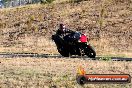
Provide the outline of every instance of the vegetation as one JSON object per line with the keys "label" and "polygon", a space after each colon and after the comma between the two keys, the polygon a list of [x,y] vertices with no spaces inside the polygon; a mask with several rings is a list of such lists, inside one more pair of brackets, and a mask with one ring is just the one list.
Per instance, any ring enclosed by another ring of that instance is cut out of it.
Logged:
{"label": "vegetation", "polygon": [[85,1],[83,0],[70,0],[70,2],[77,3],[82,2],[80,1]]}
{"label": "vegetation", "polygon": [[40,0],[41,2],[41,3],[45,4],[46,3],[51,3],[56,0]]}
{"label": "vegetation", "polygon": [[99,60],[110,61],[111,61],[111,57],[103,57],[99,58]]}
{"label": "vegetation", "polygon": [[1,84],[0,87],[3,88],[11,87],[14,88],[19,87],[34,88],[38,87],[39,88],[51,88],[55,87],[60,88],[102,88],[125,88],[131,88],[132,84],[132,83],[122,84],[87,84],[83,86],[81,86],[76,83],[76,79],[77,71],[81,64],[82,68],[83,67],[87,74],[128,74],[132,75],[131,70],[132,70],[132,66],[131,62],[125,62],[107,61],[98,61],[84,60],[76,58],[73,59],[69,58],[37,58],[33,57],[35,58],[0,58],[0,63],[1,61],[0,68],[0,79],[1,77],[0,84]]}

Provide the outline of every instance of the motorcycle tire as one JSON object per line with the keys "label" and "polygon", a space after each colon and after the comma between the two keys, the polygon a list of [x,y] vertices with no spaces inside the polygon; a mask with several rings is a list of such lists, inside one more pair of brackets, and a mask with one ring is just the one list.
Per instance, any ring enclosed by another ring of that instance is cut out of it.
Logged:
{"label": "motorcycle tire", "polygon": [[61,48],[57,48],[59,53],[63,56],[65,57],[69,57],[70,56],[69,52]]}
{"label": "motorcycle tire", "polygon": [[93,50],[92,46],[87,47],[89,46],[85,47],[85,54],[90,58],[95,58],[96,57],[96,53],[94,49]]}

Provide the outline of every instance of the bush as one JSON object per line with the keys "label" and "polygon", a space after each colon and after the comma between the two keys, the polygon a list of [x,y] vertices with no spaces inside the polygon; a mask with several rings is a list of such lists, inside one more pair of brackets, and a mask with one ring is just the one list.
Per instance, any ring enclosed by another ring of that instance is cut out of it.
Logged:
{"label": "bush", "polygon": [[111,57],[103,57],[99,58],[99,60],[110,61],[111,61]]}
{"label": "bush", "polygon": [[82,1],[87,1],[85,0],[71,0],[71,2],[76,3],[78,3]]}
{"label": "bush", "polygon": [[56,0],[41,0],[41,3],[45,4],[47,3],[51,3]]}

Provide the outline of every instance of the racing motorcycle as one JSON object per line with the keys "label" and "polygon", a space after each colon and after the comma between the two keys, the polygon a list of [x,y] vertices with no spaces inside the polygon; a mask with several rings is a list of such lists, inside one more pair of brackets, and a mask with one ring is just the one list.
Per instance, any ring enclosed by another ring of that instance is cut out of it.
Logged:
{"label": "racing motorcycle", "polygon": [[67,57],[74,55],[77,55],[82,56],[86,55],[91,58],[95,58],[96,56],[96,54],[95,49],[87,42],[89,41],[86,35],[79,32],[73,32],[75,33],[71,33],[64,36],[56,34],[52,35],[52,41],[53,39],[57,47],[58,52],[62,55],[62,56]]}

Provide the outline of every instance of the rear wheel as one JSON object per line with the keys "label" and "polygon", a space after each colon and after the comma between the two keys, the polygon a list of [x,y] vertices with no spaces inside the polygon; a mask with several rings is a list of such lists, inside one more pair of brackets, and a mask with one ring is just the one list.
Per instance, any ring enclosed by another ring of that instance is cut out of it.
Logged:
{"label": "rear wheel", "polygon": [[88,57],[93,58],[95,58],[96,54],[96,52],[92,49],[87,50],[90,51],[88,53]]}
{"label": "rear wheel", "polygon": [[96,53],[94,49],[93,50],[92,46],[87,47],[89,46],[85,47],[85,53],[88,57],[93,58],[97,57],[96,56]]}

